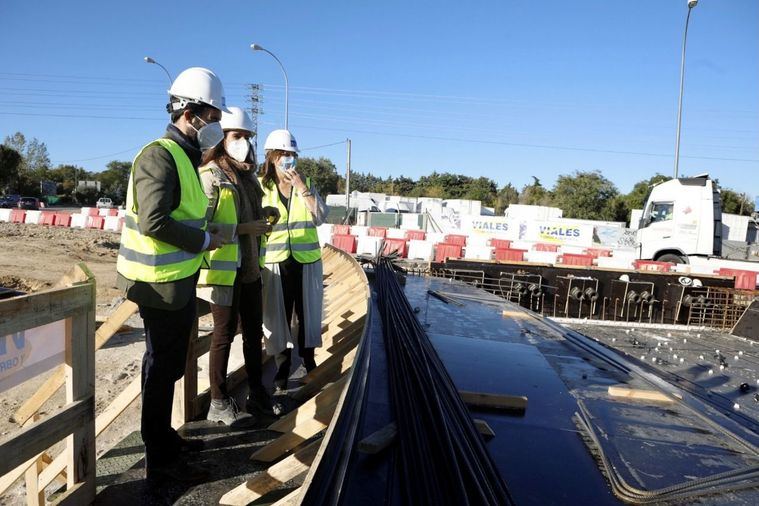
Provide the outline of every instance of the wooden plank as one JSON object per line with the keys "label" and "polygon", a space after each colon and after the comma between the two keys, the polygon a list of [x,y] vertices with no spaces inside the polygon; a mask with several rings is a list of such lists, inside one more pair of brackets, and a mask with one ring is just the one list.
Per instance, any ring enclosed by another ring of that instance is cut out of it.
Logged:
{"label": "wooden plank", "polygon": [[[351,368],[355,359],[357,349],[353,348],[344,357],[335,356],[335,361],[329,364],[325,363],[310,372],[311,377],[309,381],[291,395],[293,399],[301,401],[309,398],[321,390],[323,386],[332,381],[335,381]],[[319,367],[323,368],[317,374],[316,372]]]}
{"label": "wooden plank", "polygon": [[[95,283],[91,281],[86,286],[90,292],[91,302],[89,308],[73,316],[71,320],[73,329],[72,340],[67,343],[66,378],[66,400],[70,403],[86,397],[95,398],[95,318],[96,296]],[[81,423],[75,426],[73,432],[67,438],[66,450],[67,458],[67,483],[69,490],[81,482],[83,489],[82,495],[93,502],[95,496],[96,460],[95,429],[95,413],[93,404],[86,419]]]}
{"label": "wooden plank", "polygon": [[255,476],[224,495],[220,501],[220,505],[243,506],[263,497],[270,492],[275,490],[288,481],[301,477],[307,472],[318,450],[321,440],[316,440],[295,453],[270,467],[264,472]]}
{"label": "wooden plank", "polygon": [[[19,407],[11,419],[17,423],[22,424],[32,417],[35,412],[39,411],[44,404],[65,382],[65,370],[63,364],[54,370],[52,375],[46,380],[30,398]],[[138,308],[132,301],[124,300],[108,319],[96,332],[95,341],[95,349],[98,350],[116,333]]]}
{"label": "wooden plank", "polygon": [[94,501],[94,496],[89,489],[89,485],[86,483],[78,483],[72,487],[69,487],[67,490],[50,502],[50,506],[79,506],[87,504],[92,504]]}
{"label": "wooden plank", "polygon": [[483,393],[477,392],[459,391],[461,398],[468,406],[480,408],[518,411],[523,413],[527,409],[528,398],[525,396],[517,396]]}
{"label": "wooden plank", "polygon": [[300,423],[306,419],[316,417],[319,412],[324,410],[324,406],[332,406],[339,398],[347,382],[348,375],[329,385],[316,395],[304,403],[269,426],[269,430],[280,432],[286,432],[292,430]]}
{"label": "wooden plank", "polygon": [[[319,420],[313,418],[303,422],[297,426],[290,432],[283,434],[272,442],[253,453],[250,459],[265,462],[272,462],[276,460],[305,441],[313,437],[328,426],[329,422],[325,423]],[[332,413],[336,405],[332,405]],[[331,419],[331,415],[326,418]]]}
{"label": "wooden plank", "polygon": [[42,461],[42,456],[40,455],[26,471],[25,475],[26,497],[26,502],[27,506],[45,506],[45,490],[39,486],[39,482],[38,477],[43,468]]}
{"label": "wooden plank", "polygon": [[197,357],[193,351],[193,343],[198,340],[198,320],[195,318],[189,337],[191,345],[187,354],[184,375],[176,382],[175,386],[174,403],[172,411],[172,426],[176,429],[200,415],[195,410],[195,400],[198,395],[198,389],[197,378],[198,374]]}
{"label": "wooden plank", "polygon": [[90,419],[94,408],[94,398],[90,397],[76,401],[58,410],[54,414],[15,433],[0,441],[0,454],[3,458],[0,462],[0,475],[4,475],[26,461],[31,457],[40,453],[61,440],[69,434],[73,427],[78,427]]}
{"label": "wooden plank", "polygon": [[495,436],[495,432],[492,429],[487,422],[481,419],[473,419],[474,424],[480,434],[486,437],[490,438]]}
{"label": "wooden plank", "polygon": [[667,403],[671,403],[675,401],[674,398],[662,392],[650,390],[636,389],[618,386],[608,386],[608,393],[611,397],[629,399],[647,401],[651,401]]}
{"label": "wooden plank", "polygon": [[298,502],[299,496],[302,491],[302,486],[295,489],[270,506],[294,506],[301,503]]}
{"label": "wooden plank", "polygon": [[389,447],[396,439],[398,432],[397,426],[394,421],[361,440],[358,444],[358,451],[365,454],[375,455]]}
{"label": "wooden plank", "polygon": [[71,316],[82,310],[93,310],[89,284],[67,288],[45,291],[16,297],[0,301],[0,335],[7,335],[61,320]]}

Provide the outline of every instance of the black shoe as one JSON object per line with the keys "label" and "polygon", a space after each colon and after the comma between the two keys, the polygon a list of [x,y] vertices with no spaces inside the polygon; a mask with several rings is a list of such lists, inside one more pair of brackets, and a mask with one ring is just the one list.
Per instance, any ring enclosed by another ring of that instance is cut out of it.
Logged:
{"label": "black shoe", "polygon": [[210,478],[210,474],[204,469],[187,464],[182,458],[176,458],[167,463],[151,464],[146,460],[146,480],[149,486],[154,486],[167,481],[175,481],[185,483],[200,483],[206,481]]}
{"label": "black shoe", "polygon": [[281,416],[285,414],[285,406],[283,402],[282,403],[282,398],[287,396],[287,391],[280,387],[275,381],[275,387],[274,396],[272,400],[272,411],[275,416]]}
{"label": "black shoe", "polygon": [[271,398],[262,385],[250,390],[245,406],[248,413],[252,413],[257,412],[266,415],[274,415],[272,402]]}

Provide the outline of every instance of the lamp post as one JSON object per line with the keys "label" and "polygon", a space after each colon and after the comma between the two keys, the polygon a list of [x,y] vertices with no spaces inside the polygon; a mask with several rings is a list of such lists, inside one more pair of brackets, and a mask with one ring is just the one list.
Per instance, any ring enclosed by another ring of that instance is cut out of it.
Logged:
{"label": "lamp post", "polygon": [[674,168],[674,178],[677,179],[679,171],[679,157],[681,132],[682,112],[682,105],[684,85],[685,60],[686,54],[686,49],[687,35],[689,20],[692,8],[696,6],[699,0],[687,0],[688,11],[687,13],[683,40],[680,75],[680,81],[678,109],[676,139]]}
{"label": "lamp post", "polygon": [[144,56],[144,61],[149,64],[154,64],[158,66],[164,71],[167,76],[169,80],[170,84],[170,86],[173,81],[172,77],[166,68],[158,62],[152,58],[148,56],[146,56],[145,58]]}
{"label": "lamp post", "polygon": [[288,130],[289,96],[289,88],[288,77],[285,69],[282,63],[275,54],[261,46],[254,43],[250,46],[253,51],[263,51],[267,53],[273,57],[279,65],[281,69],[284,76],[285,82],[285,129]]}

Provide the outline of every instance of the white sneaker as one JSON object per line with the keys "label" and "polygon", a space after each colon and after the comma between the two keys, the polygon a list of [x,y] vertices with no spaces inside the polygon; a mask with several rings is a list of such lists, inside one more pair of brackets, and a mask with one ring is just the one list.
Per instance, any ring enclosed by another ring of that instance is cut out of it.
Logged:
{"label": "white sneaker", "polygon": [[227,398],[219,401],[213,399],[207,415],[207,420],[214,422],[221,423],[231,427],[248,426],[255,423],[255,418],[250,414],[240,410],[233,398]]}

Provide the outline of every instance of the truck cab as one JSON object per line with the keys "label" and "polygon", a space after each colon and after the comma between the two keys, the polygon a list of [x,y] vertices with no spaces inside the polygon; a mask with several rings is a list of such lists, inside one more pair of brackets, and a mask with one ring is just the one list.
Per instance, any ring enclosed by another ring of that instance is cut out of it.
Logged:
{"label": "truck cab", "polygon": [[721,254],[722,240],[721,201],[718,186],[705,174],[694,177],[674,179],[660,183],[654,186],[646,202],[637,235],[640,259],[663,261],[677,263],[688,263],[689,256],[717,256]]}

